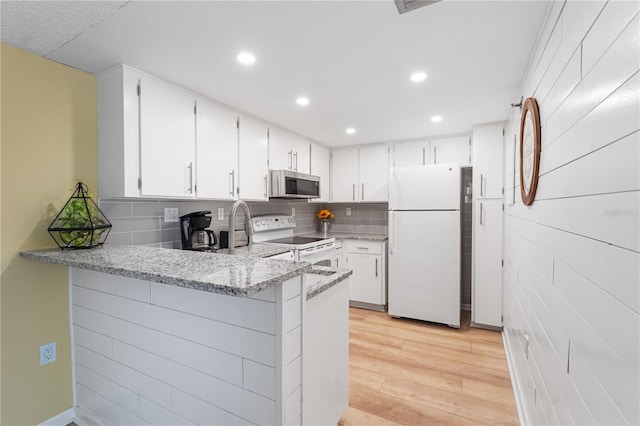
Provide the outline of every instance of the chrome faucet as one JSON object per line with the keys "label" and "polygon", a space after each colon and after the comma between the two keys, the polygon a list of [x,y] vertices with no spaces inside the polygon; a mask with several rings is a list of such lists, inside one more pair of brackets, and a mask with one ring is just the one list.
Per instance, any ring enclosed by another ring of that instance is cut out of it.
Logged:
{"label": "chrome faucet", "polygon": [[251,220],[250,212],[248,206],[245,202],[241,200],[237,200],[231,208],[229,218],[229,223],[228,246],[229,254],[233,254],[235,249],[235,219],[238,208],[241,206],[245,214],[245,230],[250,242],[251,241],[251,237],[254,233],[254,229],[252,225]]}

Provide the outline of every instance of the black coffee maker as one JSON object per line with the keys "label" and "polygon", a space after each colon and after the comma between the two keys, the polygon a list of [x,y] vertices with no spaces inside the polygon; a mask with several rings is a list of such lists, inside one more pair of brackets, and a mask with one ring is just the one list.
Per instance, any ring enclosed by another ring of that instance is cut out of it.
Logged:
{"label": "black coffee maker", "polygon": [[182,250],[190,250],[203,251],[212,250],[216,242],[215,234],[212,230],[206,229],[210,224],[211,220],[211,211],[200,211],[187,214],[180,217],[180,223]]}

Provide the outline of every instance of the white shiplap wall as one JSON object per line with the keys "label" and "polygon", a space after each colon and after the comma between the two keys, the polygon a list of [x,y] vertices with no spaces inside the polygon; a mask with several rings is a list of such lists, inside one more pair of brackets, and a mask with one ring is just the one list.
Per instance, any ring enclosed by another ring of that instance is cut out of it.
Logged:
{"label": "white shiplap wall", "polygon": [[176,425],[300,424],[301,420],[302,328],[301,277],[292,278],[281,285],[260,292],[250,298],[229,296],[72,268],[72,304],[75,398],[77,406],[106,424],[123,425],[151,424]]}
{"label": "white shiplap wall", "polygon": [[520,93],[525,98],[535,96],[541,111],[542,145],[539,187],[534,204],[528,207],[521,204],[517,155],[520,111],[515,110],[506,135],[506,194],[504,266],[504,313],[505,335],[522,421],[527,424],[640,424],[640,73],[640,1],[557,1],[552,4]]}

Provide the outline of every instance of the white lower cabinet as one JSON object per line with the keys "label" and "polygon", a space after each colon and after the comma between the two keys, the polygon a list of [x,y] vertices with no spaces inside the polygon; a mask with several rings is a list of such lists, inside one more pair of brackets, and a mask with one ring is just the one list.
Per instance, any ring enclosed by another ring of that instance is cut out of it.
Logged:
{"label": "white lower cabinet", "polygon": [[345,267],[353,270],[353,274],[350,279],[350,301],[356,306],[369,307],[381,309],[387,304],[386,247],[386,242],[362,240],[346,240],[346,251],[343,246],[345,261]]}
{"label": "white lower cabinet", "polygon": [[302,425],[337,425],[348,406],[349,396],[349,313],[348,309],[349,285],[347,279],[306,301],[303,324],[303,369],[302,380],[303,386]]}
{"label": "white lower cabinet", "polygon": [[486,325],[496,327],[502,327],[502,200],[497,198],[492,200],[478,200],[474,202],[473,211],[473,248],[472,255],[473,259],[472,286],[472,323],[479,325]]}

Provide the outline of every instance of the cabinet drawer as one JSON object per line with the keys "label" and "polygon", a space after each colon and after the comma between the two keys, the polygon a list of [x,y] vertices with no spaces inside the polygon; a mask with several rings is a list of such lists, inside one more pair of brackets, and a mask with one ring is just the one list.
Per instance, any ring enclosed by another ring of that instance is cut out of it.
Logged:
{"label": "cabinet drawer", "polygon": [[351,253],[359,253],[378,254],[382,254],[382,248],[383,244],[379,242],[371,241],[358,240],[354,241],[349,241],[347,245],[347,251]]}

